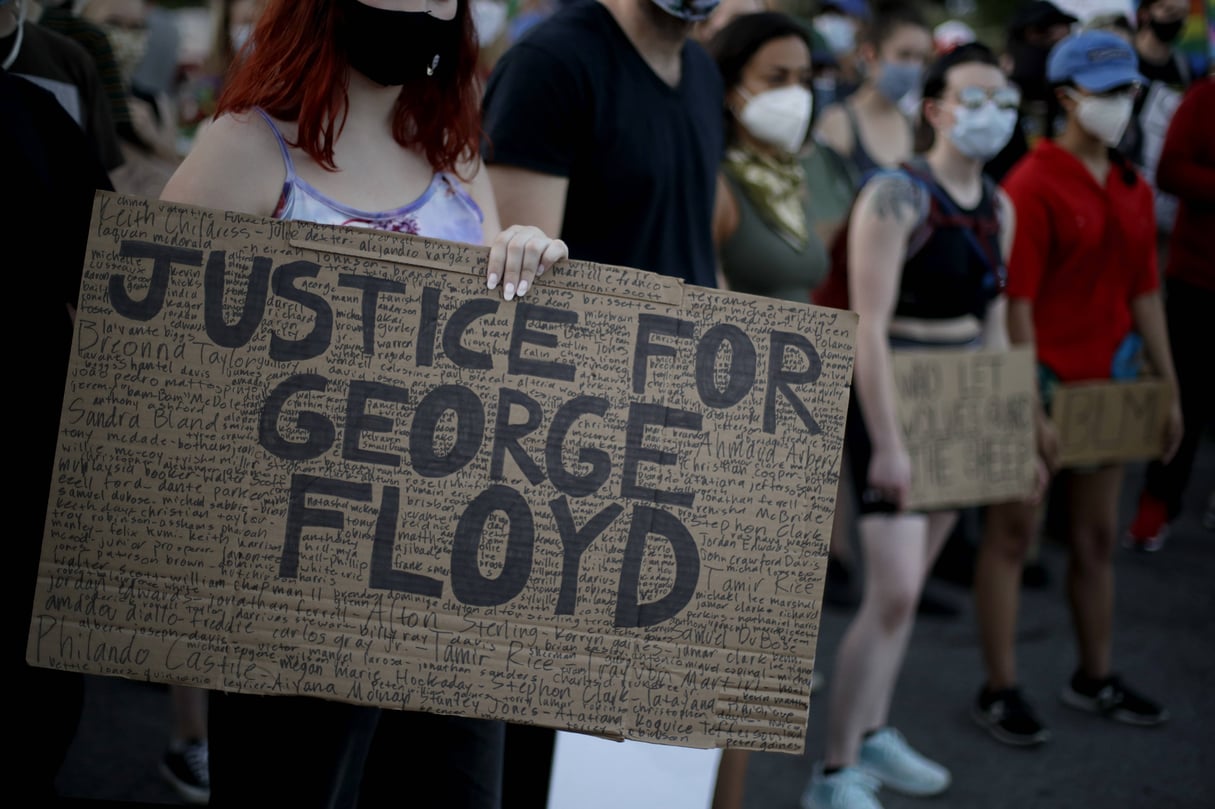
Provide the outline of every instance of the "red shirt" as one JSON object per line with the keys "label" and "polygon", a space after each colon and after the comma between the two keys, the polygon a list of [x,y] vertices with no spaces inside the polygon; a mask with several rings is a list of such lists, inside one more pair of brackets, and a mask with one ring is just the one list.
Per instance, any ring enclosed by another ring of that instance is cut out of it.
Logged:
{"label": "red shirt", "polygon": [[1176,195],[1179,200],[1178,214],[1171,239],[1166,276],[1215,292],[1215,259],[1212,255],[1215,236],[1215,78],[1205,77],[1194,81],[1171,120],[1157,169],[1157,184],[1160,189]]}
{"label": "red shirt", "polygon": [[1130,301],[1159,287],[1153,193],[1146,181],[1131,168],[1112,164],[1103,187],[1079,159],[1050,140],[1042,140],[1008,174],[1002,184],[1016,209],[1016,229],[1008,270],[1007,296],[1032,302],[1038,360],[1065,382],[1109,378],[1116,348],[1133,328]]}

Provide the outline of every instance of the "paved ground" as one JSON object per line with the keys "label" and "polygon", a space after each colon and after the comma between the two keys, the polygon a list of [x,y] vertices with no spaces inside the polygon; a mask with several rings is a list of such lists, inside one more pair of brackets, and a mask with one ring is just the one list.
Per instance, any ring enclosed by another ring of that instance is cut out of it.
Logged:
{"label": "paved ground", "polygon": [[[1062,707],[1055,696],[1075,665],[1069,619],[1062,588],[1065,558],[1062,548],[1049,543],[1042,552],[1050,577],[1045,588],[1025,590],[1019,648],[1024,686],[1056,734],[1048,745],[1031,751],[1003,747],[971,723],[966,713],[982,678],[973,619],[964,587],[953,586],[949,594],[965,606],[961,616],[920,619],[893,707],[893,720],[919,748],[953,768],[954,785],[946,795],[927,800],[882,795],[886,809],[1073,809],[1209,809],[1215,805],[1215,536],[1199,524],[1206,494],[1215,486],[1215,441],[1208,439],[1201,449],[1187,507],[1164,550],[1148,556],[1119,549],[1116,558],[1118,590],[1115,647],[1116,666],[1134,685],[1166,702],[1174,718],[1158,729],[1131,729]],[[176,795],[158,777],[157,762],[167,737],[168,699],[164,687],[116,679],[90,679],[83,727],[59,777],[66,804],[84,809],[176,803]],[[795,809],[814,760],[821,754],[829,681],[813,700],[805,755],[753,754],[744,809]],[[818,668],[829,677],[832,652],[847,622],[848,612],[828,608],[821,624]],[[1122,504],[1124,523],[1129,521],[1142,470],[1136,466],[1128,477]]]}

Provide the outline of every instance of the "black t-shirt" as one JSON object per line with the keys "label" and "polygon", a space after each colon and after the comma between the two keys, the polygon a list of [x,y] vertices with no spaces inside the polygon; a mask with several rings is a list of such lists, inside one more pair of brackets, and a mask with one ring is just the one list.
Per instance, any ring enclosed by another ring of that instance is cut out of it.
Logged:
{"label": "black t-shirt", "polygon": [[[97,65],[84,47],[70,38],[47,28],[27,21],[24,25],[22,45],[10,71],[35,83],[52,93],[92,141],[107,171],[112,171],[124,162],[117,131]],[[16,40],[16,33],[0,41],[0,53],[9,53]]]}
{"label": "black t-shirt", "polygon": [[24,609],[12,610],[4,644],[15,663],[23,662],[24,640],[29,630],[48,493],[52,475],[73,332],[68,306],[77,304],[95,192],[113,189],[92,143],[51,93],[20,77],[0,69],[0,153],[5,156],[5,186],[11,202],[0,222],[0,243],[5,244],[13,305],[23,318],[18,334],[21,346],[8,365],[9,378],[18,386],[21,403],[17,430],[25,446],[15,484],[10,490],[13,537],[18,559],[19,582],[17,601]]}
{"label": "black t-shirt", "polygon": [[683,48],[681,82],[674,88],[663,82],[645,62],[610,13],[599,2],[579,2],[553,14],[502,55],[488,81],[484,101],[484,126],[489,141],[483,152],[486,162],[513,166],[569,179],[561,238],[568,244],[572,258],[649,270],[708,287],[716,286],[716,262],[711,232],[716,177],[724,153],[723,90],[718,68],[701,46],[689,40]]}

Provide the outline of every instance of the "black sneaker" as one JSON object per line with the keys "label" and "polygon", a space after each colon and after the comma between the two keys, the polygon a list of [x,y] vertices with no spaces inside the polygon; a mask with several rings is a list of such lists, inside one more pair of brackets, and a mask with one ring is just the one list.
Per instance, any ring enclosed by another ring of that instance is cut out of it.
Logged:
{"label": "black sneaker", "polygon": [[1033,710],[1016,688],[993,690],[983,687],[971,711],[972,718],[998,741],[1015,746],[1035,746],[1046,742],[1052,734],[1038,719]]}
{"label": "black sneaker", "polygon": [[1155,726],[1167,721],[1169,715],[1166,709],[1123,684],[1116,675],[1094,680],[1077,672],[1060,694],[1062,702],[1068,706],[1109,717],[1118,721],[1139,726]]}
{"label": "black sneaker", "polygon": [[163,777],[177,792],[185,802],[195,805],[207,805],[210,799],[209,770],[209,758],[207,741],[192,741],[177,749],[172,747],[167,751],[160,764],[160,770]]}

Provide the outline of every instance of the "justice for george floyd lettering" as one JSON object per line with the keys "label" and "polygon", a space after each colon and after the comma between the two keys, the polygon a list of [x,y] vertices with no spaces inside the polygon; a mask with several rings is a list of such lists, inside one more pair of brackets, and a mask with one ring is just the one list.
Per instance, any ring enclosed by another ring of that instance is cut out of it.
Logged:
{"label": "justice for george floyd lettering", "polygon": [[[321,264],[301,259],[274,267],[269,257],[255,257],[242,294],[232,295],[226,251],[200,251],[123,239],[118,255],[151,262],[151,280],[138,301],[129,294],[125,273],[111,274],[108,289],[114,312],[134,322],[152,321],[161,313],[175,266],[206,267],[203,309],[206,335],[216,347],[245,347],[262,323],[273,292],[311,314],[313,329],[297,339],[288,339],[271,329],[269,358],[282,363],[323,356],[332,341],[334,315],[326,297],[297,288],[298,281],[319,276]],[[531,509],[516,489],[494,484],[470,503],[457,524],[452,553],[452,585],[457,600],[477,606],[495,606],[513,599],[527,584],[535,538]],[[689,602],[700,574],[696,542],[675,516],[659,508],[635,507],[622,567],[615,626],[648,626],[671,618]],[[579,448],[592,467],[583,477],[571,474],[562,461],[569,430],[581,416],[605,417],[612,404],[604,397],[577,396],[560,405],[549,428],[544,455],[548,475],[520,444],[520,438],[536,430],[544,416],[540,404],[519,390],[499,389],[490,479],[498,479],[508,451],[532,485],[549,479],[562,494],[579,498],[597,492],[611,476],[611,458],[602,448]],[[408,462],[415,473],[430,478],[452,476],[474,460],[485,440],[487,409],[476,392],[462,385],[442,385],[429,390],[417,404],[407,434]],[[322,413],[291,405],[309,392],[330,394],[331,380],[319,374],[292,374],[272,388],[259,419],[258,444],[288,462],[318,459],[333,450],[339,427]],[[704,407],[727,408],[736,405],[756,387],[756,349],[750,337],[735,325],[717,324],[695,342],[695,386]],[[645,445],[646,426],[703,433],[700,413],[641,402],[629,403],[619,497],[656,503],[692,507],[696,494],[643,487],[637,481],[639,464],[674,465],[674,455]],[[772,330],[762,430],[775,433],[777,397],[783,394],[810,436],[822,431],[794,389],[795,383],[814,383],[821,373],[821,359],[803,335]],[[345,461],[401,467],[401,453],[364,450],[360,441],[366,433],[394,434],[394,420],[367,413],[373,401],[410,405],[407,388],[368,380],[353,380],[337,399],[346,403],[340,455]],[[280,578],[297,577],[301,537],[307,527],[341,528],[341,511],[307,507],[308,496],[316,493],[359,502],[375,501],[371,485],[298,474],[292,479]],[[574,365],[524,357],[526,345],[560,349],[556,334],[532,327],[536,324],[577,324],[576,311],[520,303],[514,309],[506,373],[575,382]],[[391,568],[398,518],[399,488],[385,489],[372,554],[370,586],[434,597],[442,595],[441,580]],[[557,613],[573,614],[580,553],[621,512],[618,505],[605,510],[580,531],[559,516],[569,510],[563,499],[550,502],[566,550]],[[463,336],[477,320],[498,313],[500,300],[480,297],[461,304],[442,327],[443,354],[455,368],[492,370],[492,353],[464,348]],[[633,393],[644,396],[650,356],[677,357],[678,347],[652,342],[657,333],[693,342],[692,321],[641,314],[633,370]],[[673,547],[677,571],[671,592],[651,605],[637,603],[638,580],[648,535],[662,535]],[[361,290],[364,351],[374,353],[378,301],[387,294],[407,294],[402,283],[342,275],[337,287]],[[491,513],[507,513],[511,527],[504,570],[491,580],[477,569],[481,539]],[[415,353],[417,366],[433,366],[441,290],[427,286],[422,293],[422,334]],[[450,412],[457,422],[454,445],[439,454],[440,421]],[[284,438],[278,424],[289,409],[303,437],[299,440]],[[223,306],[239,296],[240,319],[231,326],[224,321]],[[806,366],[795,371],[785,367],[787,347],[799,352]],[[521,426],[508,421],[514,405],[526,408],[529,419]],[[714,376],[723,351],[729,362],[722,390]]]}
{"label": "justice for george floyd lettering", "polygon": [[571,262],[514,303],[484,291],[485,248],[345,228],[289,223],[102,193],[96,200],[29,653],[34,664],[228,689],[317,694],[350,701],[499,718],[696,746],[735,744],[756,749],[801,749],[817,630],[818,601],[842,443],[855,317],[845,312],[704,290],[625,268]]}

